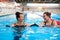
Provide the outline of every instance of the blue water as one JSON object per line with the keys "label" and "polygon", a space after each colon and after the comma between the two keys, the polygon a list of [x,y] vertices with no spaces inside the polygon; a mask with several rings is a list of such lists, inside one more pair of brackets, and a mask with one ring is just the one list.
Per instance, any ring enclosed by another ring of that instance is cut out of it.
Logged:
{"label": "blue water", "polygon": [[[27,27],[21,32],[23,33],[21,38],[19,39],[22,40],[60,40],[60,28],[56,28],[50,27],[52,28],[44,27],[43,28],[41,27],[31,26],[33,27]],[[13,32],[15,31],[14,28],[8,27],[5,26],[7,25],[11,25],[11,24],[16,22],[16,20],[15,15],[9,15],[5,16],[0,16],[0,40],[13,40],[15,38],[13,37],[17,35]],[[39,24],[42,20],[43,22],[43,18],[42,17],[38,18],[34,18],[30,17],[32,18],[27,17],[25,20],[26,23],[31,24],[35,24],[33,23]],[[60,14],[53,14],[52,17],[52,19],[59,21],[60,21],[60,16],[59,18]]]}

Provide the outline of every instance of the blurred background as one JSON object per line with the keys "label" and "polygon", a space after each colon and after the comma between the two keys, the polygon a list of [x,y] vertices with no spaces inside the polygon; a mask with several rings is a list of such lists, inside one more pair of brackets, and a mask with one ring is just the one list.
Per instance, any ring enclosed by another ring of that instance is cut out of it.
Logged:
{"label": "blurred background", "polygon": [[26,11],[39,11],[43,12],[47,11],[55,13],[60,13],[60,0],[0,0],[0,15],[11,14],[13,14],[17,11],[21,11],[19,12]]}

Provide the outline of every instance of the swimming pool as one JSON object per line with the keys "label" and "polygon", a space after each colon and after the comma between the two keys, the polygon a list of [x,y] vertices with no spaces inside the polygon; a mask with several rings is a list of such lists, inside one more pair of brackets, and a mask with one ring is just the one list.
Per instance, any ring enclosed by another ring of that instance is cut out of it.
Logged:
{"label": "swimming pool", "polygon": [[[22,40],[60,40],[60,28],[52,28],[54,27],[50,28],[45,27],[43,28],[34,26],[32,27],[26,27],[23,32],[22,38],[19,39]],[[15,30],[13,28],[7,27],[5,26],[7,25],[11,25],[11,24],[16,22],[16,20],[15,15],[8,15],[4,16],[0,16],[0,40],[13,40],[14,36],[13,31]],[[30,15],[32,14],[28,14],[27,17],[27,19],[25,19],[25,22],[31,24],[35,24],[33,23],[39,24],[42,20],[43,22],[43,18],[35,14]],[[52,14],[52,19],[60,21],[60,16],[59,18],[60,14]],[[33,16],[34,15],[36,16]],[[31,17],[30,18],[30,16],[31,16]],[[27,22],[27,20],[28,20],[28,21]]]}

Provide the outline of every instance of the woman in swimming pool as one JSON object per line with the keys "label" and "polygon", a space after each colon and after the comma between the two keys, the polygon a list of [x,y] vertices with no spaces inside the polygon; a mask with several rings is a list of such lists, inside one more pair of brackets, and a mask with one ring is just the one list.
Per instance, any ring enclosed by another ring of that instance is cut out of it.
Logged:
{"label": "woman in swimming pool", "polygon": [[51,19],[51,13],[47,12],[44,12],[43,16],[44,20],[44,22],[42,22],[40,26],[45,27],[43,26],[51,27],[52,26],[57,27],[57,22],[56,21]]}
{"label": "woman in swimming pool", "polygon": [[23,26],[27,26],[29,25],[25,24],[23,20],[24,20],[24,15],[22,14],[24,13],[16,12],[15,16],[16,15],[17,22],[13,24],[12,23],[12,27],[16,26],[16,25],[20,26],[25,25]]}
{"label": "woman in swimming pool", "polygon": [[[15,29],[15,31],[18,31],[14,33],[17,33],[17,35],[14,37],[14,40],[19,40],[19,38],[21,38],[22,34],[21,31],[24,29],[25,26],[30,26],[30,25],[28,25],[28,24],[24,23],[24,16],[23,13],[20,13],[20,12],[16,12],[15,16],[16,15],[17,22],[13,24],[12,24],[12,27],[16,27],[17,29]],[[17,32],[18,32],[18,33]]]}

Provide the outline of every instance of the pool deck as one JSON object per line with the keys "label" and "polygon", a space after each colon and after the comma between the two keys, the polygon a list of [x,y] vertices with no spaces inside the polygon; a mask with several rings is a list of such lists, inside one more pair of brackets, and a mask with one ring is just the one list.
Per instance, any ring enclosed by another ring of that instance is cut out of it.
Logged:
{"label": "pool deck", "polygon": [[[9,15],[16,14],[14,13],[0,13],[0,18],[2,16]],[[52,12],[55,14],[60,14],[60,10],[57,12]]]}

